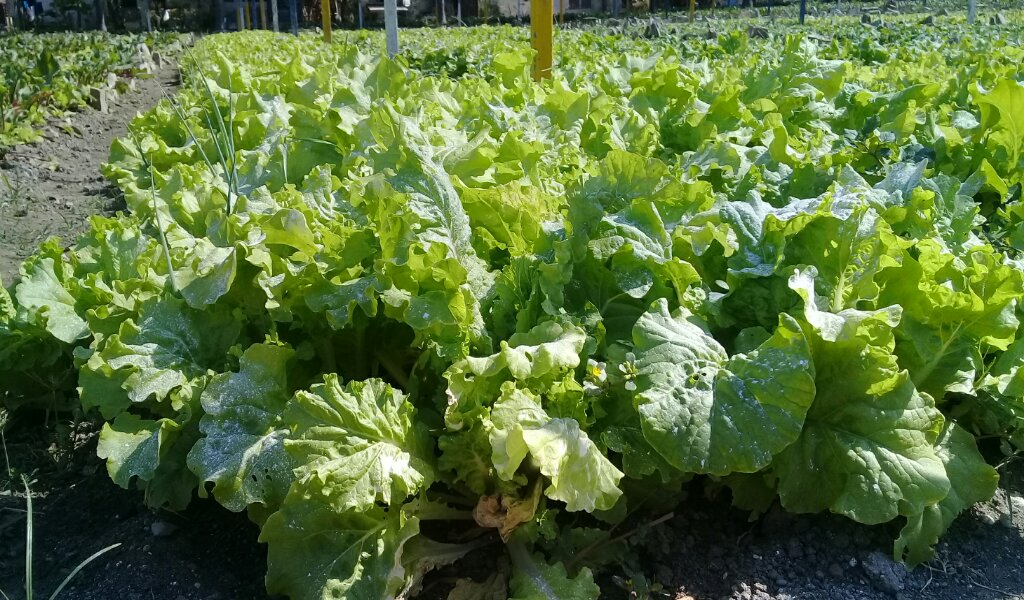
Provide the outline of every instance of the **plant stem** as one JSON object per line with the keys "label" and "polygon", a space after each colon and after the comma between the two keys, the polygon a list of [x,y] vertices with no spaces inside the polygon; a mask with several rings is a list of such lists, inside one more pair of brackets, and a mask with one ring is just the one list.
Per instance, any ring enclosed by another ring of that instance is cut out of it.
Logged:
{"label": "plant stem", "polygon": [[[571,559],[565,566],[570,569],[578,564],[585,556],[593,551],[593,550],[612,545],[624,540],[633,535],[641,528],[639,526],[616,537],[603,541],[598,540],[584,548]],[[644,525],[644,527],[653,527],[667,521],[674,517],[674,512],[670,512]]]}

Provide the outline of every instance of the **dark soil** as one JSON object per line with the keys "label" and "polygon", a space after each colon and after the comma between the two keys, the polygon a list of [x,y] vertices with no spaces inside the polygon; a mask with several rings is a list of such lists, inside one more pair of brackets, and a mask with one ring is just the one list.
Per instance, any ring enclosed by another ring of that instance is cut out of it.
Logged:
{"label": "dark soil", "polygon": [[[674,518],[651,529],[642,542],[634,545],[647,578],[663,590],[649,597],[679,600],[806,600],[919,599],[947,600],[1024,598],[1024,470],[1018,462],[1007,469],[997,500],[976,507],[961,517],[941,543],[935,561],[909,572],[889,559],[898,526],[865,527],[834,515],[790,515],[776,509],[752,523],[744,512],[729,508],[728,497],[706,500],[699,478],[686,489],[688,499],[676,509]],[[22,416],[8,430],[6,446],[13,474],[29,473],[35,506],[35,578],[37,595],[46,598],[74,566],[99,549],[118,543],[122,545],[86,567],[61,596],[72,600],[264,600],[265,547],[258,543],[258,529],[243,515],[230,513],[209,500],[197,499],[181,514],[147,510],[140,491],[120,489],[108,479],[103,463],[94,455],[97,424],[49,426],[25,423]],[[19,482],[8,476],[5,464],[0,480],[0,586],[13,600],[22,597],[24,566],[24,495]],[[497,565],[496,552],[482,552],[427,579],[422,597],[443,600],[458,577],[485,578]],[[605,599],[632,599],[630,586],[609,572],[600,578]],[[1016,506],[1011,523],[1009,502]]]}
{"label": "dark soil", "polygon": [[[13,423],[5,443],[13,475],[28,474],[34,499],[34,580],[36,597],[47,598],[75,566],[95,552],[113,544],[122,544],[85,567],[60,596],[63,600],[259,600],[267,598],[263,582],[266,560],[265,547],[258,543],[258,530],[244,515],[229,513],[211,500],[195,500],[186,511],[177,514],[151,511],[144,506],[141,491],[120,489],[108,478],[103,461],[95,457],[96,425],[61,426],[59,435],[51,427]],[[12,481],[4,464],[0,482],[0,587],[14,600],[24,597],[25,507],[24,492],[20,481]]]}
{"label": "dark soil", "polygon": [[[791,515],[776,507],[758,521],[750,524],[742,512],[729,508],[727,497],[711,502],[699,497],[686,503],[666,527],[655,531],[647,545],[654,579],[676,592],[675,599],[710,599],[761,600],[806,599],[855,600],[881,598],[950,600],[1024,598],[1024,498],[1024,471],[1018,463],[1005,470],[997,497],[962,514],[939,544],[934,561],[910,571],[892,561],[892,543],[899,532],[899,524],[865,527],[837,515]],[[1012,519],[1007,505],[1014,502]]]}
{"label": "dark soil", "polygon": [[157,72],[152,79],[136,79],[136,90],[110,99],[106,114],[87,107],[67,118],[74,132],[69,134],[64,120],[55,121],[44,128],[44,140],[0,152],[0,276],[8,287],[17,276],[21,262],[32,253],[42,241],[52,236],[58,236],[67,244],[72,244],[88,227],[88,217],[97,214],[112,214],[123,207],[119,194],[100,174],[100,165],[107,161],[112,141],[127,134],[127,126],[136,114],[153,106],[166,94],[174,94],[179,84],[178,69],[171,63]]}

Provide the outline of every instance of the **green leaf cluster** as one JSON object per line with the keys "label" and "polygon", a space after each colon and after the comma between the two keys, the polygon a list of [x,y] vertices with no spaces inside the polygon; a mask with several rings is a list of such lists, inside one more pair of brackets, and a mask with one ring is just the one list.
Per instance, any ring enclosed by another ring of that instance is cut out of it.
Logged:
{"label": "green leaf cluster", "polygon": [[[0,355],[0,371],[19,372],[74,357],[81,404],[106,419],[98,450],[117,484],[143,488],[150,504],[181,508],[198,492],[256,520],[269,551],[268,589],[296,598],[402,598],[416,592],[425,573],[486,544],[505,544],[509,559],[488,582],[462,582],[457,590],[527,599],[597,598],[593,572],[614,559],[638,569],[608,527],[670,507],[690,478],[730,488],[735,504],[757,511],[776,501],[791,512],[835,512],[867,525],[898,521],[895,557],[919,564],[960,511],[993,495],[998,478],[977,446],[976,435],[1001,440],[1010,453],[1024,443],[1024,341],[1018,312],[1024,289],[1020,240],[1019,66],[1024,56],[1019,30],[994,26],[948,41],[963,25],[952,20],[931,31],[900,20],[880,30],[841,20],[828,24],[829,38],[784,26],[763,41],[738,28],[712,40],[684,32],[648,41],[600,28],[559,33],[559,48],[582,59],[561,64],[547,83],[530,81],[526,32],[509,27],[407,32],[408,54],[393,61],[371,57],[380,37],[361,32],[334,46],[264,33],[212,36],[198,44],[186,70],[184,91],[135,120],[131,138],[115,142],[105,174],[123,190],[131,215],[99,220],[68,253],[53,241],[23,265],[21,281],[0,299],[0,339],[26,351]],[[451,63],[436,51],[452,46]]]}

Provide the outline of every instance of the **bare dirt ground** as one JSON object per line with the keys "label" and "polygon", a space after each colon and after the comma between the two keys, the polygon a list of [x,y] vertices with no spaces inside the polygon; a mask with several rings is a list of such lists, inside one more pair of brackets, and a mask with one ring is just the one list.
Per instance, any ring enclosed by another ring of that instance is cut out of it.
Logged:
{"label": "bare dirt ground", "polygon": [[[704,496],[704,482],[700,477],[686,487],[687,499],[675,509],[675,517],[651,529],[633,546],[648,580],[662,590],[647,596],[634,595],[612,568],[599,578],[606,600],[629,600],[636,598],[684,600],[987,600],[1024,598],[1024,464],[1017,462],[1005,468],[998,498],[963,514],[940,544],[935,560],[910,572],[889,559],[898,525],[867,527],[834,515],[790,515],[776,508],[752,523],[746,513],[730,508],[727,496],[711,500]],[[152,512],[143,505],[141,492],[120,489],[108,479],[103,462],[94,456],[97,423],[47,425],[19,415],[6,436],[6,456],[12,470],[0,469],[0,586],[13,600],[23,597],[25,504],[18,474],[29,475],[35,499],[35,579],[37,596],[47,597],[74,566],[97,550],[112,544],[122,545],[85,568],[61,596],[75,600],[268,600],[263,585],[266,551],[258,541],[258,529],[241,514],[231,514],[211,500],[196,499],[183,513]],[[428,578],[422,597],[428,600],[444,600],[456,579],[466,576],[484,578],[496,569],[501,551],[481,552]]]}
{"label": "bare dirt ground", "polygon": [[174,94],[180,82],[176,65],[170,64],[161,69],[150,79],[136,79],[137,89],[112,99],[106,113],[87,108],[68,117],[75,133],[69,133],[56,121],[47,126],[42,141],[13,148],[0,158],[0,276],[8,287],[17,276],[21,262],[34,251],[40,242],[52,236],[58,236],[69,246],[88,226],[88,217],[97,214],[111,214],[122,208],[118,194],[100,174],[100,165],[107,160],[112,141],[127,134],[127,126],[136,114],[153,106],[166,94]]}

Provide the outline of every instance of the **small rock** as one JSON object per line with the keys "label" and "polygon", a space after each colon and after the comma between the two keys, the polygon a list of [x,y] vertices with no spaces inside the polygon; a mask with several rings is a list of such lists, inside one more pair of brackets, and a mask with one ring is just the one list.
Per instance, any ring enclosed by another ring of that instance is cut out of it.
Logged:
{"label": "small rock", "polygon": [[934,16],[930,15],[929,15],[919,22],[920,25],[934,25]]}
{"label": "small rock", "polygon": [[895,593],[903,590],[905,586],[904,582],[907,576],[907,572],[905,567],[892,561],[888,556],[880,552],[872,552],[862,563],[865,572],[872,585],[881,591]]}
{"label": "small rock", "polygon": [[159,520],[153,522],[150,527],[150,530],[153,536],[159,538],[171,536],[178,528],[178,526]]}
{"label": "small rock", "polygon": [[830,566],[828,571],[830,575],[836,578],[841,578],[844,574],[844,570],[842,566],[837,563],[830,564]]}
{"label": "small rock", "polygon": [[993,525],[999,522],[999,516],[996,512],[989,510],[979,510],[979,518],[981,522],[987,525]]}
{"label": "small rock", "polygon": [[750,600],[753,596],[752,591],[747,583],[740,583],[739,589],[735,590],[733,597],[739,600]]}

